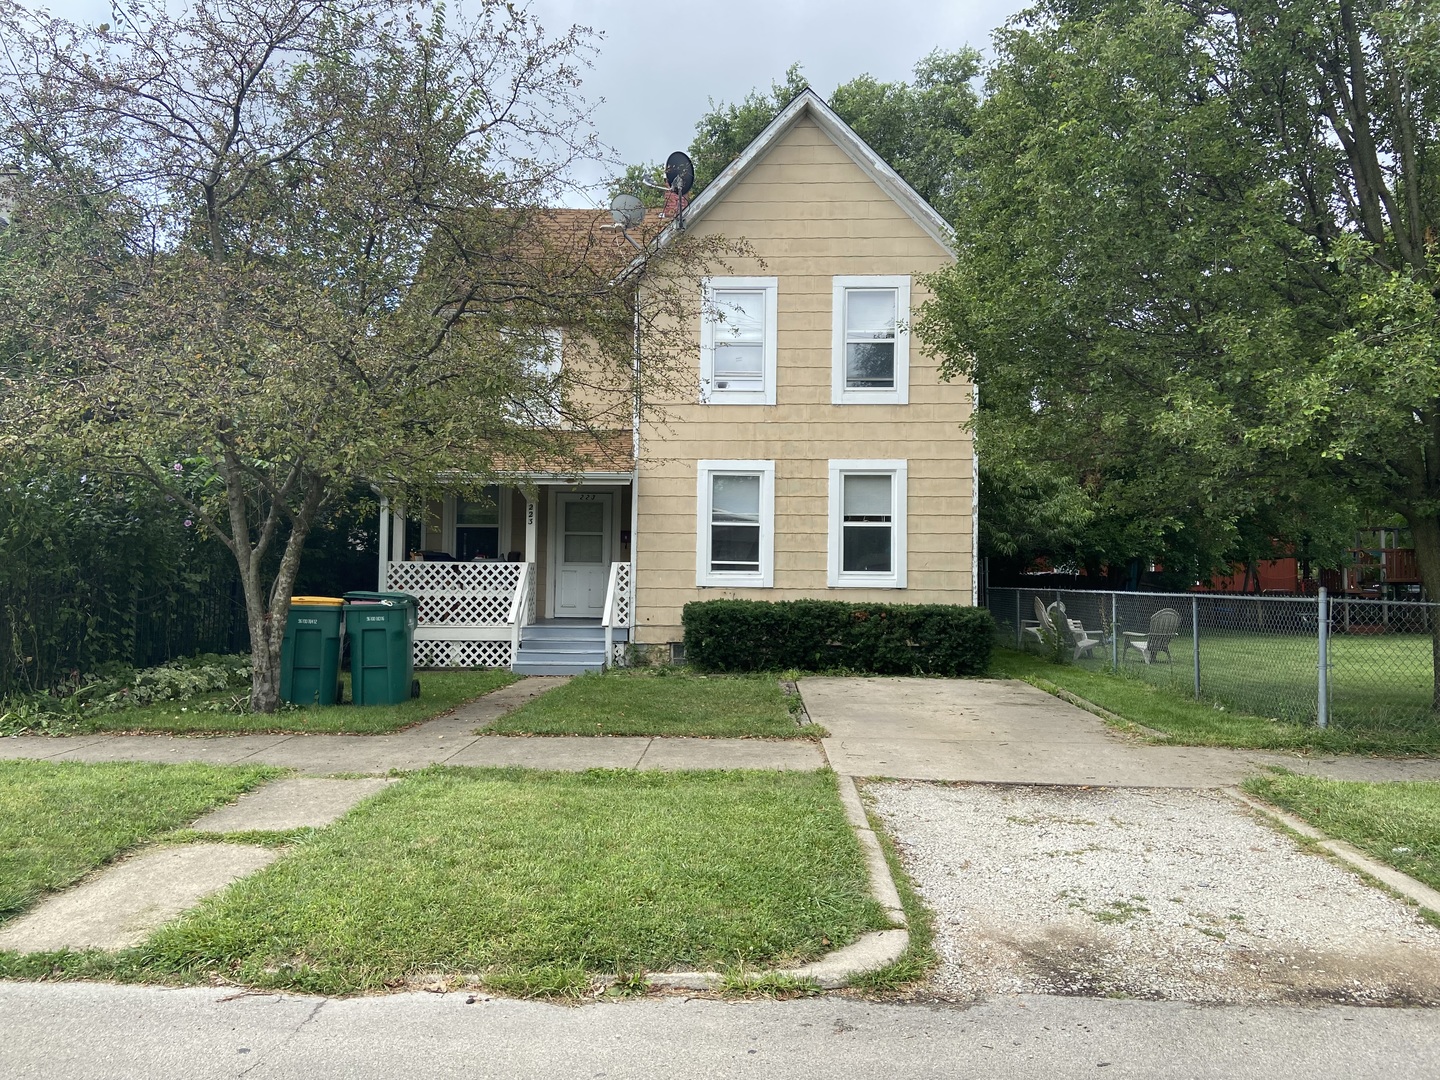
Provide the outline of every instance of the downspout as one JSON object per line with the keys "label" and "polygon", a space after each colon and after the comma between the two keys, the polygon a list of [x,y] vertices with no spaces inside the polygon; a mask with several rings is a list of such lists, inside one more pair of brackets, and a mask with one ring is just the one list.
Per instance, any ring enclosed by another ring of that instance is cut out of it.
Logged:
{"label": "downspout", "polygon": [[639,478],[641,390],[640,384],[641,364],[640,352],[641,346],[640,285],[637,279],[635,294],[632,357],[632,464],[630,552],[631,569],[630,580],[631,592],[629,642],[633,649],[636,640],[638,583],[638,482]]}
{"label": "downspout", "polygon": [[390,560],[391,537],[389,500],[387,496],[380,497],[379,546],[379,562],[377,590],[385,590],[387,565]]}
{"label": "downspout", "polygon": [[979,586],[979,569],[980,565],[979,546],[979,479],[978,456],[975,440],[975,422],[979,404],[979,384],[972,384],[971,446],[972,466],[972,488],[971,507],[972,529],[972,606],[980,606]]}

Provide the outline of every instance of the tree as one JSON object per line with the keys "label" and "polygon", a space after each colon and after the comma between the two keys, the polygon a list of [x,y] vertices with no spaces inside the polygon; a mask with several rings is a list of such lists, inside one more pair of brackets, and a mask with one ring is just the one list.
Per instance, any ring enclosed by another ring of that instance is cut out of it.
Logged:
{"label": "tree", "polygon": [[810,85],[797,62],[786,69],[783,82],[772,83],[768,96],[755,89],[739,103],[716,105],[711,98],[711,109],[697,122],[695,136],[689,149],[696,172],[695,194],[699,194],[715,177],[749,145],[793,98]]}
{"label": "tree", "polygon": [[945,370],[980,382],[977,443],[993,469],[1056,467],[1076,477],[1104,514],[1166,532],[1188,527],[1214,539],[1210,551],[1234,550],[1244,522],[1270,520],[1302,491],[1305,499],[1394,509],[1411,525],[1428,594],[1440,597],[1440,332],[1436,306],[1440,192],[1436,153],[1440,106],[1440,8],[1431,0],[1213,3],[1208,0],[1052,1],[1017,16],[997,38],[998,54],[967,150],[975,170],[955,216],[959,261],[932,281],[936,297],[919,331],[943,356]]}
{"label": "tree", "polygon": [[971,133],[979,100],[976,83],[980,72],[980,53],[964,46],[952,52],[934,50],[915,65],[912,82],[883,83],[865,74],[836,88],[829,101],[833,109],[933,207],[949,221],[957,214],[959,196],[971,171],[965,147]]}
{"label": "tree", "polygon": [[[964,48],[952,52],[934,51],[915,64],[913,83],[879,81],[864,74],[836,88],[829,102],[836,112],[934,207],[948,217],[967,170],[963,149],[979,99],[975,86],[981,58],[974,49]],[[696,169],[696,193],[702,190],[762,132],[794,97],[810,85],[797,62],[787,69],[782,81],[773,82],[768,93],[753,89],[741,102],[716,104],[712,98],[709,110],[699,119],[689,152]],[[631,164],[611,185],[611,196],[623,192],[636,194],[649,205],[659,205],[662,194],[642,186],[643,181],[655,182],[660,167]]]}
{"label": "tree", "polygon": [[[243,584],[253,659],[252,707],[265,712],[278,706],[279,651],[301,554],[312,527],[358,481],[412,502],[450,483],[479,488],[499,472],[575,468],[598,433],[630,426],[632,408],[646,408],[652,386],[674,376],[678,329],[704,243],[682,238],[648,274],[645,304],[619,278],[633,253],[546,210],[570,161],[592,143],[578,78],[591,46],[580,28],[552,39],[513,4],[484,0],[472,17],[452,20],[443,7],[386,0],[202,0],[176,13],[160,2],[117,6],[118,25],[84,29],[2,2],[0,36],[9,44],[0,78],[0,158],[19,164],[0,318],[34,345],[0,360],[0,451],[12,460],[44,449],[100,470],[146,479],[231,550]],[[566,331],[566,364],[557,378],[533,359],[555,327]],[[633,366],[637,320],[648,327],[644,370]],[[84,228],[54,236],[53,221],[82,221]]]}

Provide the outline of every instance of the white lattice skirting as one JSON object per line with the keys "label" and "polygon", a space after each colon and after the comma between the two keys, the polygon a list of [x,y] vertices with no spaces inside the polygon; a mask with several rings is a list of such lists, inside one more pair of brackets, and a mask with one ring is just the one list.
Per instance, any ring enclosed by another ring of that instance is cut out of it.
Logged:
{"label": "white lattice skirting", "polygon": [[510,668],[512,661],[512,644],[507,640],[465,641],[441,641],[423,640],[414,642],[414,664],[418,668]]}

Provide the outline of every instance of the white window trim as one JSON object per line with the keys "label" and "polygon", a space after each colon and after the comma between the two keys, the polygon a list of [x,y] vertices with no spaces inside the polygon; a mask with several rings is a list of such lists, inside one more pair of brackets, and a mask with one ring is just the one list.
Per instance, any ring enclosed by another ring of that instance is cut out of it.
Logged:
{"label": "white window trim", "polygon": [[[443,542],[440,549],[453,554],[456,550],[456,533],[459,495],[446,495],[442,501],[441,527],[440,531]],[[509,549],[509,539],[511,535],[510,506],[512,489],[501,483],[498,487],[497,503],[498,513],[498,540],[499,558],[503,560],[504,556]]]}
{"label": "white window trim", "polygon": [[[702,306],[701,321],[700,394],[702,402],[716,404],[776,405],[778,278],[771,277],[709,277],[702,279]],[[743,391],[717,388],[714,384],[713,366],[717,320],[710,316],[716,290],[764,291],[765,323],[762,368],[762,388],[758,391]]]}
{"label": "white window trim", "polygon": [[[831,588],[880,588],[903,589],[907,587],[907,510],[908,464],[905,460],[862,460],[829,460],[829,524],[827,540],[827,582]],[[892,569],[891,573],[842,572],[842,536],[843,518],[842,477],[848,474],[888,474],[892,476]]]}
{"label": "white window trim", "polygon": [[[534,419],[547,426],[556,424],[561,420],[560,398],[560,383],[563,367],[564,338],[561,330],[557,328],[548,328],[541,331],[541,335],[546,342],[545,357],[543,364],[544,377],[555,384],[552,398],[548,401],[543,401],[532,407],[531,413]],[[539,374],[538,370],[526,374]]]}
{"label": "white window trim", "polygon": [[[906,275],[853,275],[833,277],[832,292],[832,404],[908,404],[909,378],[910,303],[911,278]],[[856,288],[895,288],[897,295],[897,322],[895,344],[895,386],[890,389],[847,389],[845,366],[845,292]]]}
{"label": "white window trim", "polygon": [[[770,460],[701,460],[697,464],[696,540],[696,584],[700,587],[767,588],[773,587],[774,565],[774,462]],[[717,473],[756,474],[760,475],[760,572],[714,571],[710,570],[711,520],[710,508],[711,476]]]}

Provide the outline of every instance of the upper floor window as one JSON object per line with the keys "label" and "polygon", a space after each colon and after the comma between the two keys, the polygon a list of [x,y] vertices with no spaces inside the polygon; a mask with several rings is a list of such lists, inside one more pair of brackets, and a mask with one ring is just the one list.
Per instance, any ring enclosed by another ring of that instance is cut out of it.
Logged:
{"label": "upper floor window", "polygon": [[771,587],[773,580],[774,533],[774,466],[772,461],[702,461],[698,463],[697,487],[697,586]]}
{"label": "upper floor window", "polygon": [[832,404],[908,404],[908,367],[910,284],[909,276],[837,276],[833,280]]}
{"label": "upper floor window", "polygon": [[559,419],[561,411],[562,334],[558,329],[547,329],[528,335],[520,343],[521,376],[524,381],[520,400],[515,403],[519,422],[543,425],[555,424]]}
{"label": "upper floor window", "polygon": [[773,277],[713,277],[703,283],[701,338],[701,374],[702,400],[714,403],[751,404],[775,404],[777,321],[777,280]]}
{"label": "upper floor window", "polygon": [[832,460],[829,464],[829,487],[828,584],[832,587],[859,587],[906,588],[907,537],[906,533],[907,463],[902,460]]}

